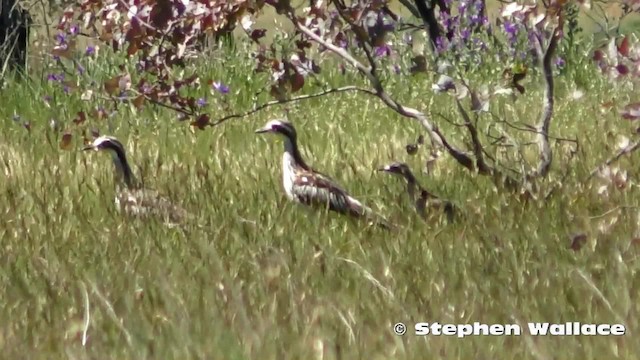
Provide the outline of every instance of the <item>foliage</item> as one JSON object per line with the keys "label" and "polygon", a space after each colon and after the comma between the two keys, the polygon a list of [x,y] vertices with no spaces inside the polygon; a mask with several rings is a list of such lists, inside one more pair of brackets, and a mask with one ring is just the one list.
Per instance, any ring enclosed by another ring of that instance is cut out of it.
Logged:
{"label": "foliage", "polygon": [[[421,30],[391,12],[383,2],[323,3],[296,11],[285,1],[251,2],[107,2],[87,2],[65,11],[51,56],[55,65],[43,82],[17,83],[3,93],[0,171],[6,179],[0,185],[0,260],[0,345],[6,357],[141,358],[377,359],[434,357],[457,358],[632,358],[640,351],[634,337],[472,337],[466,338],[395,336],[391,331],[394,322],[523,323],[530,321],[624,323],[629,335],[638,332],[638,208],[638,171],[630,158],[637,149],[637,40],[632,36],[612,38],[603,49],[586,48],[591,42],[573,37],[575,15],[560,0],[546,8],[518,4],[501,7],[500,23],[480,21],[472,34],[463,31],[479,13],[466,10],[455,22],[438,13],[450,50],[434,55],[419,49]],[[221,131],[189,132],[174,123],[176,112],[202,130],[262,111],[257,123],[282,114],[273,105],[285,105],[312,166],[326,172],[400,226],[393,236],[330,215],[306,211],[286,201],[280,190],[279,162],[281,146],[253,138],[254,121],[239,121]],[[76,151],[84,140],[76,131],[88,138],[104,132],[123,139],[136,173],[146,185],[170,196],[195,214],[196,222],[182,229],[164,228],[160,222],[124,218],[113,210],[112,167],[108,158]],[[464,212],[461,221],[448,224],[436,215],[425,222],[416,217],[400,182],[372,170],[392,161],[407,161],[428,189],[452,201]],[[201,34],[225,33],[237,23],[246,36],[235,51],[216,50],[199,59]],[[290,31],[258,28],[256,16],[271,9],[291,26]],[[398,116],[415,120],[420,130],[398,123]],[[520,198],[502,190],[513,182]],[[81,48],[82,39],[95,36],[97,42]],[[545,170],[544,181],[526,184]],[[476,38],[488,48],[477,48]]]}

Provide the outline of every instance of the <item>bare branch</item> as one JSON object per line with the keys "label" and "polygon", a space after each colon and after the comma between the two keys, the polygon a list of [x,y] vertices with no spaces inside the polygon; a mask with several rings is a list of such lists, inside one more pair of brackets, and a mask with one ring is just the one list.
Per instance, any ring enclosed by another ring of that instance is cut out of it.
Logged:
{"label": "bare branch", "polygon": [[631,144],[622,149],[617,153],[613,156],[608,159],[602,164],[593,170],[587,178],[586,180],[589,180],[595,176],[599,171],[605,167],[609,166],[617,161],[624,156],[633,152],[640,148],[640,141]]}
{"label": "bare branch", "polygon": [[473,171],[473,160],[467,155],[447,142],[442,134],[437,127],[432,124],[425,114],[415,109],[403,106],[387,94],[384,90],[382,83],[379,78],[372,73],[372,67],[368,67],[364,65],[345,50],[330,43],[319,36],[303,24],[298,21],[294,14],[289,14],[289,18],[296,28],[317,43],[323,46],[348,62],[353,66],[364,76],[369,80],[375,91],[373,93],[385,103],[389,107],[399,114],[416,120],[425,128],[433,146],[438,147],[445,147],[451,155],[462,165]]}
{"label": "bare branch", "polygon": [[[542,134],[542,132],[537,129],[533,126],[529,125],[525,123],[521,123],[523,127],[518,126],[515,124],[505,119],[500,119],[496,114],[492,113],[492,117],[494,118],[497,123],[503,123],[509,127],[519,131],[535,133],[536,134]],[[575,139],[566,138],[553,136],[547,134],[548,138],[557,142],[569,142],[574,143],[579,147],[579,141],[577,138]],[[525,145],[531,145],[529,143],[525,143]],[[537,143],[530,143],[535,144]]]}
{"label": "bare branch", "polygon": [[464,124],[469,132],[471,138],[472,144],[473,152],[476,158],[476,165],[480,174],[485,175],[491,174],[493,170],[490,166],[487,165],[484,159],[483,150],[482,145],[478,136],[478,132],[475,126],[472,122],[467,112],[462,105],[459,99],[456,98],[457,107],[460,113],[464,120]]}
{"label": "bare branch", "polygon": [[221,118],[209,124],[209,126],[217,126],[231,119],[242,118],[263,110],[271,106],[314,98],[333,93],[352,91],[358,91],[370,94],[371,95],[377,95],[370,90],[353,86],[346,86],[344,87],[328,89],[318,93],[302,95],[282,100],[273,100],[257,106],[243,113],[228,115]]}
{"label": "bare branch", "polygon": [[421,18],[421,16],[417,8],[408,0],[399,0],[400,3],[411,12],[412,15],[417,18]]}
{"label": "bare branch", "polygon": [[[554,28],[549,43],[542,59],[543,74],[545,81],[545,86],[542,111],[540,122],[538,126],[538,140],[540,156],[540,160],[536,170],[528,176],[529,178],[544,177],[548,174],[551,164],[553,156],[551,147],[549,141],[549,133],[554,105],[554,85],[552,69],[552,59],[555,53],[563,24],[562,15],[560,15],[558,25]],[[541,53],[542,39],[537,38],[536,47],[538,53]]]}

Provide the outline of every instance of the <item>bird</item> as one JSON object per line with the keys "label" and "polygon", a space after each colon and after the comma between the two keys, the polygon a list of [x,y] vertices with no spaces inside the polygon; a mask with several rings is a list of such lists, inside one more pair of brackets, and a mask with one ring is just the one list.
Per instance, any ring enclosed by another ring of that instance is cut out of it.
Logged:
{"label": "bird", "polygon": [[186,210],[167,199],[154,190],[142,188],[133,174],[127,158],[125,149],[122,143],[114,137],[110,136],[98,136],[94,141],[83,148],[84,151],[105,151],[111,154],[115,169],[116,194],[115,199],[116,208],[131,216],[138,217],[156,216],[162,218],[167,226],[173,227],[182,222],[189,216]]}
{"label": "bird", "polygon": [[275,119],[267,122],[265,126],[254,132],[258,134],[272,133],[281,136],[284,141],[284,153],[282,159],[282,182],[287,197],[290,201],[316,208],[324,208],[334,212],[349,216],[353,218],[366,219],[381,227],[389,230],[393,228],[392,224],[356,199],[334,180],[328,176],[311,168],[302,157],[298,147],[296,130],[292,123],[283,119]]}
{"label": "bird", "polygon": [[457,212],[456,206],[448,200],[444,200],[422,187],[409,167],[406,163],[399,162],[395,162],[378,169],[379,171],[401,176],[407,181],[407,192],[410,199],[414,206],[417,213],[424,219],[427,217],[427,207],[434,210],[442,210],[447,216],[449,222],[453,221]]}

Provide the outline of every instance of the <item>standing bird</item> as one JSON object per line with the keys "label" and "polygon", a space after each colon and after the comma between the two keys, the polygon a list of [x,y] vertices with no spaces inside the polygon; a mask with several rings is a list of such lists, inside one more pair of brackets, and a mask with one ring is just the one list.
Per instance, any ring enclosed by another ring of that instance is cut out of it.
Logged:
{"label": "standing bird", "polygon": [[150,215],[157,216],[163,219],[167,225],[174,226],[187,218],[188,214],[184,209],[172,203],[167,199],[161,196],[155,191],[141,188],[133,174],[126,157],[124,147],[120,141],[113,137],[107,136],[100,136],[82,150],[106,151],[111,154],[115,166],[116,188],[116,193],[115,202],[118,210],[122,210],[127,214],[133,216],[146,216]]}
{"label": "standing bird", "polygon": [[331,178],[312,169],[303,159],[298,148],[296,130],[292,124],[284,120],[275,119],[268,122],[263,128],[256,130],[257,134],[272,133],[282,136],[284,140],[284,153],[282,159],[282,177],[284,189],[289,200],[310,206],[327,208],[332,211],[358,218],[365,218],[373,221],[377,225],[390,230],[391,225],[383,218],[376,214],[369,208],[365,206],[359,201],[351,196]]}
{"label": "standing bird", "polygon": [[424,219],[427,215],[427,208],[444,211],[447,216],[447,221],[452,222],[457,212],[455,205],[448,201],[440,198],[437,196],[431,193],[421,186],[412,171],[406,163],[395,162],[378,169],[378,171],[382,171],[404,177],[407,183],[407,191],[410,199],[419,215]]}

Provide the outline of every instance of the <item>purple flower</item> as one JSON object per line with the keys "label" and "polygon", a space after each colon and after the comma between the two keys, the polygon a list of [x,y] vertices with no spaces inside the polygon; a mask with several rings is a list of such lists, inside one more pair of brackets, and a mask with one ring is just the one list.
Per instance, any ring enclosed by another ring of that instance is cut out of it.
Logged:
{"label": "purple flower", "polygon": [[471,35],[471,32],[469,28],[467,27],[466,27],[461,31],[460,35],[462,39],[464,42],[468,41]]}
{"label": "purple flower", "polygon": [[60,33],[58,33],[55,38],[58,44],[62,45],[66,43],[66,38],[64,34]]}
{"label": "purple flower", "polygon": [[48,74],[47,79],[48,81],[59,82],[63,81],[64,79],[64,73],[58,74],[60,75],[56,74],[50,73],[52,74]]}
{"label": "purple flower", "polygon": [[443,26],[444,26],[446,30],[450,30],[455,27],[459,17],[455,16],[452,17],[447,15],[446,14],[445,12],[445,16],[443,20]]}
{"label": "purple flower", "polygon": [[199,98],[196,103],[198,107],[204,107],[207,103],[206,99],[203,98]]}
{"label": "purple flower", "polygon": [[73,35],[77,35],[79,31],[79,27],[76,25],[72,25],[69,31],[69,33]]}
{"label": "purple flower", "polygon": [[480,49],[484,51],[487,50],[487,47],[484,41],[478,38],[474,38],[473,40],[474,44],[480,48]]}
{"label": "purple flower", "polygon": [[87,56],[91,56],[95,54],[95,47],[91,46],[88,46],[86,49],[85,55]]}
{"label": "purple flower", "polygon": [[446,39],[442,36],[441,36],[436,39],[436,48],[439,53],[446,51],[448,45]]}
{"label": "purple flower", "polygon": [[558,67],[564,67],[565,65],[566,64],[564,59],[560,57],[557,57],[555,61],[555,65]]}
{"label": "purple flower", "polygon": [[391,50],[389,46],[385,44],[381,46],[379,46],[374,48],[374,55],[377,57],[381,57],[388,56],[391,54]]}
{"label": "purple flower", "polygon": [[462,0],[459,5],[458,8],[458,10],[460,14],[464,14],[464,13],[466,9],[468,4],[467,4],[465,0]]}
{"label": "purple flower", "polygon": [[78,64],[77,69],[78,73],[81,75],[83,75],[85,73],[85,69],[82,65]]}
{"label": "purple flower", "polygon": [[70,91],[71,90],[69,86],[65,85],[63,87],[63,92],[66,94],[68,94]]}
{"label": "purple flower", "polygon": [[225,85],[220,82],[214,82],[212,85],[213,89],[223,94],[227,94],[230,90],[228,86]]}
{"label": "purple flower", "polygon": [[505,21],[503,25],[504,27],[505,32],[510,35],[513,36],[517,35],[518,29],[516,25],[508,21]]}

